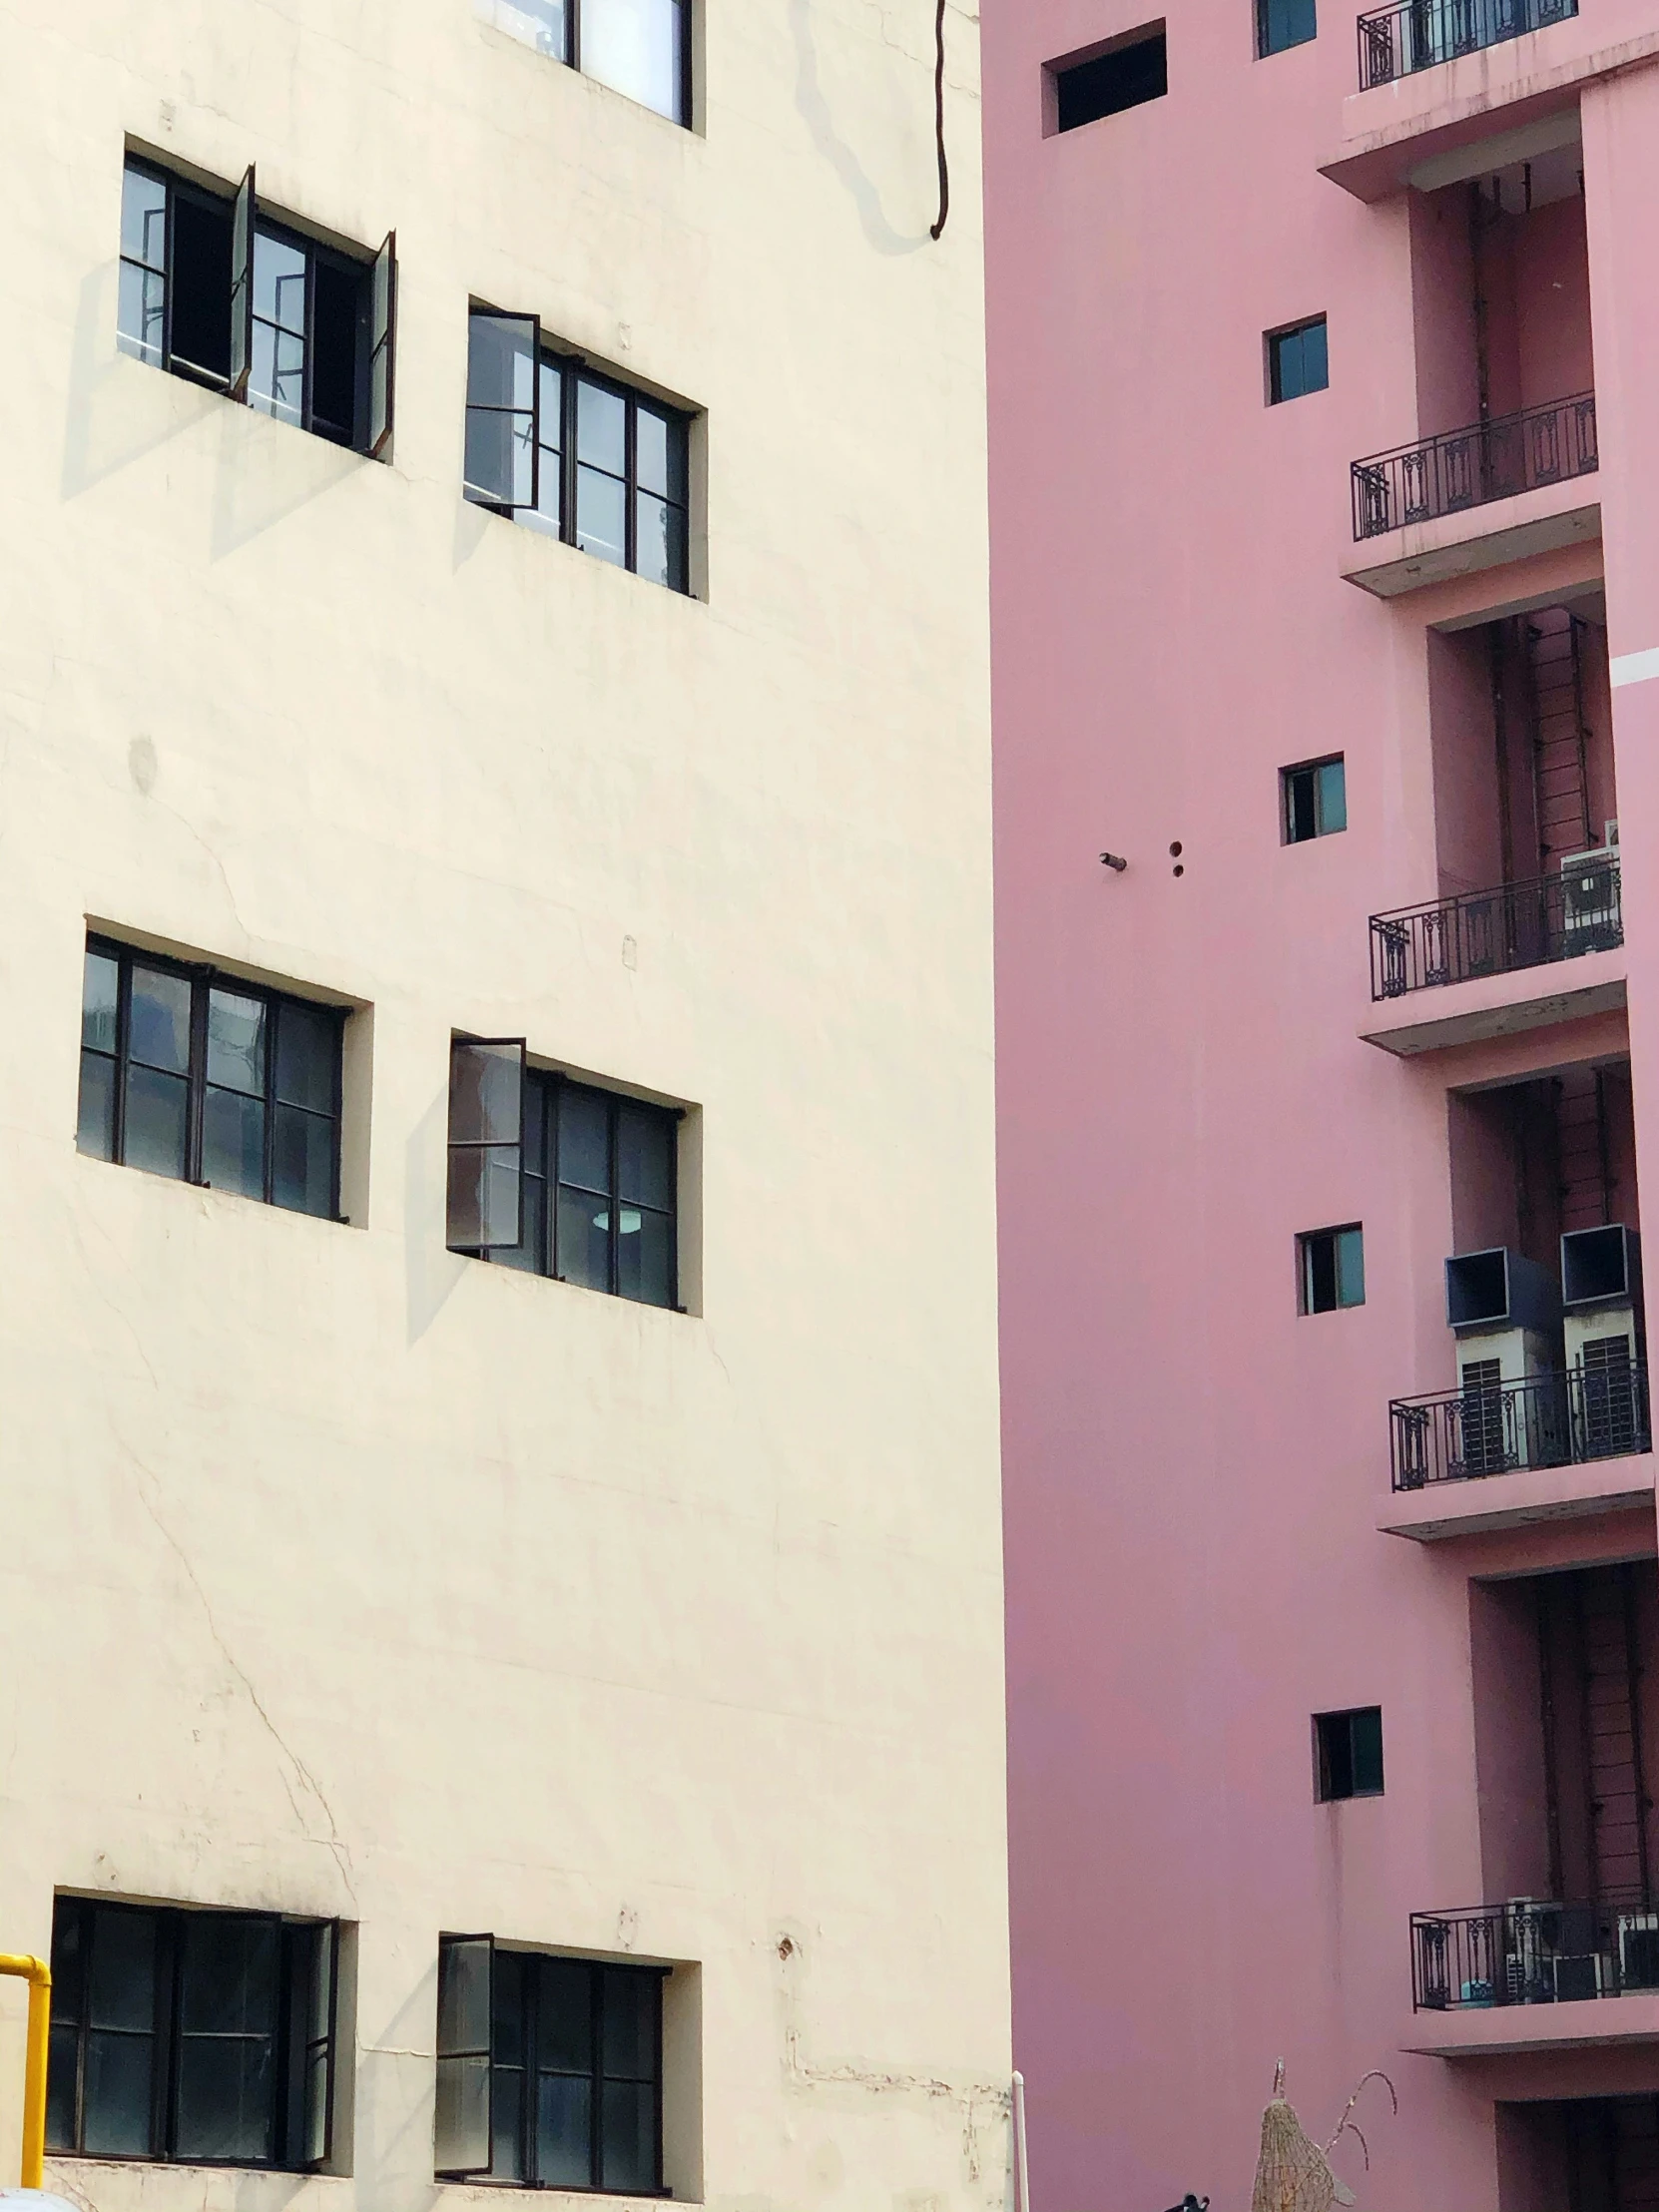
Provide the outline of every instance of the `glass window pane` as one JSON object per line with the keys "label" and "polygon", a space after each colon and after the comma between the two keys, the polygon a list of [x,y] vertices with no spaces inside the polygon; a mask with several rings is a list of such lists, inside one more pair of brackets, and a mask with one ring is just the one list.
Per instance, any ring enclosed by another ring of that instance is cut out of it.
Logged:
{"label": "glass window pane", "polygon": [[123,261],[120,267],[118,310],[118,348],[152,365],[162,365],[164,352],[166,288],[164,276]]}
{"label": "glass window pane", "polygon": [[121,256],[157,273],[165,270],[166,185],[128,166],[124,173],[121,230]]}
{"label": "glass window pane", "polygon": [[592,2069],[593,1968],[581,1961],[544,1957],[538,1960],[538,2005],[537,2038],[538,2063],[547,2068],[584,2073]]}
{"label": "glass window pane", "polygon": [[233,2035],[187,2035],[181,2038],[178,2063],[177,2104],[177,2153],[180,2158],[262,2162],[273,2156],[274,2078],[272,2041],[265,2037]]}
{"label": "glass window pane", "polygon": [[53,1979],[51,2013],[53,2023],[80,2021],[83,2005],[82,1979],[84,1959],[83,1930],[86,1918],[84,1910],[77,1901],[61,1899],[55,1903],[50,1967]]}
{"label": "glass window pane", "polygon": [[490,2046],[492,2059],[497,2065],[516,2066],[524,2062],[523,2019],[525,1996],[525,1960],[524,1955],[497,1949],[494,1960]]}
{"label": "glass window pane", "polygon": [[449,1142],[516,1146],[521,1140],[523,1122],[524,1050],[522,1043],[488,1043],[457,1040],[451,1046],[449,1105]]}
{"label": "glass window pane", "polygon": [[523,1180],[522,1204],[523,1208],[521,1242],[516,1246],[493,1250],[490,1257],[496,1262],[526,1272],[545,1273],[546,1184],[542,1179],[527,1174]]}
{"label": "glass window pane", "polygon": [[279,1937],[276,1925],[262,1920],[213,1914],[193,1914],[185,1916],[182,1954],[181,2020],[186,2032],[268,2035],[275,2032],[277,2005]]}
{"label": "glass window pane", "polygon": [[1316,773],[1318,782],[1320,826],[1321,832],[1327,834],[1347,830],[1345,763],[1340,760],[1322,765]]}
{"label": "glass window pane", "polygon": [[563,0],[495,0],[490,18],[500,30],[558,61],[567,61],[569,57],[567,11]]}
{"label": "glass window pane", "polygon": [[[74,2149],[79,2032],[72,2022],[53,2017],[49,2035],[47,2114],[47,2147],[54,2150]],[[54,1967],[54,1998],[57,1993]]]}
{"label": "glass window pane", "polygon": [[538,2179],[545,2185],[588,2185],[592,2182],[591,2081],[585,2076],[540,2073],[538,2077],[537,2146]]}
{"label": "glass window pane", "polygon": [[522,2125],[524,2080],[521,2068],[496,2065],[492,2072],[492,2150],[490,2172],[497,2179],[517,2181],[522,2178]]}
{"label": "glass window pane", "polygon": [[304,349],[302,340],[258,318],[254,324],[252,366],[249,385],[249,404],[296,427],[303,422],[304,371]]}
{"label": "glass window pane", "polygon": [[114,1158],[115,1060],[104,1055],[83,1050],[81,1057],[81,1071],[77,1139],[78,1148],[83,1154],[109,1161]]}
{"label": "glass window pane", "polygon": [[84,2149],[91,2154],[144,2155],[151,2149],[154,2039],[151,2035],[94,2030],[87,2039],[83,2127]]}
{"label": "glass window pane", "polygon": [[117,1045],[119,962],[110,956],[89,950],[85,956],[82,1041],[85,1046],[106,1053],[114,1053]]}
{"label": "glass window pane", "polygon": [[603,2023],[602,2064],[606,2076],[639,2081],[654,2080],[657,2066],[657,2021],[662,1982],[658,1974],[618,1968],[603,1969],[602,2012]]}
{"label": "glass window pane", "polygon": [[650,581],[680,592],[688,588],[687,521],[684,510],[643,492],[636,496],[636,572]]}
{"label": "glass window pane", "polygon": [[1348,1229],[1339,1233],[1336,1240],[1337,1290],[1336,1303],[1343,1307],[1353,1307],[1366,1303],[1363,1233],[1360,1229]]}
{"label": "glass window pane", "polygon": [[532,491],[532,415],[481,410],[468,406],[466,423],[465,486],[475,496],[501,506],[528,507]]}
{"label": "glass window pane", "polygon": [[1353,1786],[1356,1794],[1376,1794],[1383,1789],[1382,1717],[1380,1709],[1363,1709],[1352,1716],[1353,1748],[1352,1752]]}
{"label": "glass window pane", "polygon": [[447,1234],[451,1248],[466,1251],[507,1249],[522,1242],[520,1150],[517,1146],[450,1149]]}
{"label": "glass window pane", "polygon": [[665,1307],[674,1304],[673,1231],[671,1216],[622,1204],[621,1208],[617,1288],[620,1295],[642,1302]]}
{"label": "glass window pane", "polygon": [[469,340],[465,475],[469,494],[498,505],[527,506],[530,502],[537,364],[533,318],[473,313],[469,319]]}
{"label": "glass window pane", "polygon": [[580,549],[616,565],[626,565],[626,490],[621,481],[583,466],[577,472],[576,541]]}
{"label": "glass window pane", "polygon": [[603,2086],[603,2187],[610,2192],[654,2192],[657,2185],[656,2092],[650,2085],[606,2081]]}
{"label": "glass window pane", "polygon": [[208,1185],[263,1200],[265,1193],[265,1101],[210,1087],[205,1096],[203,1123],[202,1177]]}
{"label": "glass window pane", "polygon": [[258,317],[301,338],[305,331],[306,255],[294,246],[261,231],[256,234],[254,262],[254,313]]}
{"label": "glass window pane", "polygon": [[332,1218],[334,1211],[334,1166],[337,1143],[337,1123],[327,1117],[306,1113],[296,1108],[277,1105],[273,1136],[273,1204],[321,1218]]}
{"label": "glass window pane", "polygon": [[677,1118],[661,1109],[625,1102],[618,1110],[617,1148],[618,1186],[622,1198],[667,1211],[672,1206],[674,1190],[673,1168],[678,1126]]}
{"label": "glass window pane", "polygon": [[558,1173],[560,1183],[577,1185],[602,1193],[610,1188],[609,1103],[601,1094],[568,1084],[559,1090]]}
{"label": "glass window pane", "polygon": [[135,963],[132,972],[130,1023],[130,1050],[132,1058],[154,1068],[181,1073],[189,1072],[192,983],[186,978]]}
{"label": "glass window pane", "polygon": [[582,377],[578,384],[577,429],[577,457],[580,463],[623,477],[626,464],[626,402],[622,396]]}
{"label": "glass window pane", "polygon": [[490,2066],[487,2054],[438,2057],[435,2072],[435,2165],[438,2172],[480,2172],[488,2169],[491,2147],[489,2136]]}
{"label": "glass window pane", "polygon": [[96,2027],[150,2030],[155,2024],[157,1923],[152,1913],[101,1909],[95,1913],[88,1991],[88,2017]]}
{"label": "glass window pane", "polygon": [[267,1010],[264,1001],[217,987],[209,992],[207,1060],[207,1079],[210,1084],[263,1098],[266,1086]]}
{"label": "glass window pane", "polygon": [[128,1069],[124,1154],[127,1166],[181,1179],[186,1173],[187,1083],[183,1076],[164,1075],[136,1065]]}
{"label": "glass window pane", "polygon": [[640,403],[636,410],[636,479],[640,488],[665,498],[681,496],[671,490],[669,479],[669,424],[666,418]]}
{"label": "glass window pane", "polygon": [[557,1263],[559,1275],[568,1282],[603,1291],[610,1290],[609,1229],[609,1202],[605,1198],[560,1186],[557,1204]]}
{"label": "glass window pane", "polygon": [[682,120],[682,10],[678,0],[583,0],[581,61],[584,72],[672,120]]}
{"label": "glass window pane", "polygon": [[282,1102],[330,1115],[334,1111],[341,1030],[337,1014],[283,1000],[276,1009],[276,1097]]}

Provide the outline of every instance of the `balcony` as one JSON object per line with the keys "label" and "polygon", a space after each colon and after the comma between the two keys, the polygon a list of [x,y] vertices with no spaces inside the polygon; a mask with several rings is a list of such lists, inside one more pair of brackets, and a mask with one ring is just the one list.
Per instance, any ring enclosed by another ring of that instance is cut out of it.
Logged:
{"label": "balcony", "polygon": [[1644,1903],[1563,1904],[1515,1899],[1501,1904],[1410,1917],[1413,2009],[1420,2012],[1582,2002],[1659,1991],[1659,1911]]}
{"label": "balcony", "polygon": [[1388,84],[1427,68],[1505,43],[1546,26],[1577,16],[1577,0],[1398,0],[1395,4],[1366,12],[1358,18],[1359,82],[1362,91]]}
{"label": "balcony", "polygon": [[1354,462],[1352,469],[1354,535],[1357,543],[1595,472],[1598,465],[1594,391],[1549,403]]}
{"label": "balcony", "polygon": [[1393,1000],[1412,992],[1530,968],[1622,946],[1623,940],[1620,862],[1614,851],[1549,876],[1446,898],[1370,917],[1373,1002]]}
{"label": "balcony", "polygon": [[1648,1453],[1652,1450],[1648,1379],[1643,1365],[1631,1364],[1600,1370],[1579,1368],[1511,1382],[1495,1382],[1390,1401],[1391,1477],[1394,1492],[1419,1492],[1436,1485],[1536,1470],[1582,1465]]}

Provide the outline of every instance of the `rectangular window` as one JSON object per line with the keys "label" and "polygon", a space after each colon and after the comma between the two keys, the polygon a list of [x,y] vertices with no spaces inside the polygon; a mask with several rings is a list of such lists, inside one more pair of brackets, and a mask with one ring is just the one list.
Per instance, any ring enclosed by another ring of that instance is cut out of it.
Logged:
{"label": "rectangular window", "polygon": [[497,28],[678,124],[689,126],[692,119],[691,42],[691,0],[480,0],[481,12]]}
{"label": "rectangular window", "polygon": [[214,191],[130,156],[124,174],[118,345],[134,357],[226,392],[231,397],[335,442],[379,457],[390,440],[395,299],[395,241],[389,236],[376,256],[352,257],[294,232],[260,210],[251,169],[239,188]]}
{"label": "rectangular window", "polygon": [[[478,1056],[522,1051],[521,1044],[456,1039],[452,1052],[451,1108],[450,1249],[662,1308],[677,1306],[677,1163],[680,1113],[586,1085],[549,1071],[525,1069],[518,1120],[513,1120],[506,1073],[496,1076],[501,1104],[491,1117],[473,1112]],[[485,1161],[494,1184],[484,1190]]]}
{"label": "rectangular window", "polygon": [[1382,1709],[1373,1707],[1314,1716],[1317,1801],[1322,1803],[1383,1794]]}
{"label": "rectangular window", "polygon": [[1317,35],[1316,0],[1257,0],[1257,34],[1259,58],[1264,58],[1315,39]]}
{"label": "rectangular window", "polygon": [[1279,404],[1329,387],[1327,318],[1322,315],[1267,335],[1269,404]]}
{"label": "rectangular window", "polygon": [[689,591],[689,423],[685,415],[587,367],[579,358],[548,349],[536,318],[475,308],[470,315],[465,474],[467,498],[678,592]]}
{"label": "rectangular window", "polygon": [[667,1968],[595,1961],[498,1947],[490,1936],[440,1937],[438,1987],[438,2091],[434,2168],[438,2178],[483,2177],[530,2187],[557,2187],[642,2195],[662,2195],[662,2010]]}
{"label": "rectangular window", "polygon": [[1346,830],[1348,827],[1346,801],[1346,770],[1342,755],[1281,771],[1285,842],[1294,843]]}
{"label": "rectangular window", "polygon": [[288,1921],[275,1915],[146,1908],[60,1896],[54,1908],[47,2141],[52,2150],[113,2158],[316,2170],[330,2157],[338,1943],[337,1923]]}
{"label": "rectangular window", "polygon": [[1052,131],[1062,134],[1165,96],[1168,90],[1166,32],[1161,22],[1124,35],[1104,49],[1049,64],[1046,71],[1052,86]]}
{"label": "rectangular window", "polygon": [[210,1187],[232,1190],[282,1208],[337,1219],[343,1011],[91,936],[85,956],[78,1148],[94,1157]]}
{"label": "rectangular window", "polygon": [[1362,1227],[1356,1224],[1302,1235],[1298,1240],[1302,1312],[1309,1315],[1364,1305],[1366,1293]]}

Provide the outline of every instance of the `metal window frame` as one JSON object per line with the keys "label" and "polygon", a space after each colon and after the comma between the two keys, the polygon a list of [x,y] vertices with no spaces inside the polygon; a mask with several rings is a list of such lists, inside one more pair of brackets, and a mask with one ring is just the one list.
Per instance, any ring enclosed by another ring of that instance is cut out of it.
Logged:
{"label": "metal window frame", "polygon": [[1340,1793],[1331,1787],[1331,1773],[1329,1731],[1341,1727],[1346,1737],[1350,1782],[1358,1776],[1358,1763],[1355,1752],[1354,1727],[1359,1718],[1377,1715],[1381,1739],[1382,1708],[1379,1704],[1360,1708],[1337,1709],[1312,1715],[1314,1741],[1316,1802],[1321,1804],[1349,1802],[1380,1797],[1385,1795],[1385,1778],[1376,1789],[1353,1787]]}
{"label": "metal window frame", "polygon": [[[462,1257],[487,1259],[493,1250],[520,1249],[523,1241],[523,1183],[525,1102],[528,1086],[528,1046],[524,1036],[481,1037],[460,1031],[451,1034],[446,1102],[446,1249]],[[457,1153],[485,1153],[515,1149],[518,1155],[518,1235],[511,1245],[460,1245],[449,1243],[448,1214],[453,1192],[454,1161]],[[517,1049],[519,1088],[517,1139],[510,1141],[487,1138],[457,1138],[454,1133],[453,1090],[456,1053],[479,1048],[493,1050]]]}
{"label": "metal window frame", "polygon": [[[489,2174],[493,2158],[494,2134],[494,2074],[493,2047],[495,1938],[490,1933],[443,1933],[438,1936],[438,1968],[435,1995],[436,2012],[435,2071],[448,2059],[484,2057],[485,2065],[486,2107],[485,2123],[491,2163],[477,2168],[439,2168],[434,2160],[434,2179],[442,2181],[475,2181]],[[489,1987],[487,1995],[488,2039],[483,2046],[471,2045],[446,2052],[441,2046],[443,2011],[442,2003],[445,1951],[465,1945],[486,1944],[489,1958]]]}
{"label": "metal window frame", "polygon": [[[1326,827],[1324,819],[1324,807],[1318,776],[1321,770],[1335,766],[1344,766],[1346,786],[1346,754],[1339,752],[1296,763],[1281,769],[1281,825],[1282,842],[1288,845],[1314,841],[1321,837],[1339,832]],[[1293,780],[1306,775],[1313,778],[1313,805],[1315,827],[1310,836],[1301,838],[1294,833],[1293,801]]]}
{"label": "metal window frame", "polygon": [[[389,233],[378,253],[365,259],[323,243],[262,211],[256,201],[254,236],[256,253],[261,236],[291,249],[304,258],[304,313],[301,418],[300,428],[342,448],[378,459],[391,434],[391,376],[394,359],[392,335],[395,316],[395,232]],[[349,278],[356,288],[353,353],[353,418],[347,438],[317,424],[314,405],[314,374],[316,339],[315,302],[317,270],[323,267]],[[371,441],[371,386],[373,358],[381,349],[373,337],[373,289],[375,271],[382,257],[389,254],[386,347],[388,358],[387,422],[377,445]],[[251,321],[264,321],[250,305]]]}
{"label": "metal window frame", "polygon": [[[1364,1298],[1346,1303],[1341,1299],[1341,1266],[1337,1240],[1348,1233],[1363,1236],[1363,1222],[1353,1221],[1299,1233],[1296,1241],[1298,1262],[1299,1312],[1306,1318],[1327,1313],[1355,1311],[1366,1302]],[[1332,1243],[1333,1285],[1338,1295],[1331,1306],[1318,1306],[1313,1303],[1312,1258],[1314,1249],[1328,1240]],[[1364,1265],[1362,1243],[1362,1270]]]}
{"label": "metal window frame", "polygon": [[[607,2079],[603,2063],[605,1974],[616,1971],[657,1981],[653,2023],[654,2181],[645,2191],[630,2187],[628,2195],[671,2196],[664,2182],[664,2061],[663,1995],[674,1968],[631,1960],[600,1958],[506,1944],[493,1944],[494,1955],[510,1955],[536,1968],[544,1958],[586,1969],[588,1980],[590,2048],[589,2182],[543,2183],[537,2169],[538,2058],[542,1977],[538,1969],[522,1973],[519,2021],[522,2086],[519,2120],[519,2177],[490,2177],[498,2186],[530,2188],[555,2187],[574,2193],[617,2194],[603,2170],[604,2089]],[[495,2064],[492,2035],[491,2068],[492,2115]]]}
{"label": "metal window frame", "polygon": [[[694,0],[672,0],[680,25],[681,64],[679,93],[680,113],[664,119],[683,129],[693,130],[694,73],[693,64]],[[582,12],[586,0],[567,0],[566,31],[567,65],[582,73]]]}
{"label": "metal window frame", "polygon": [[1268,405],[1280,405],[1329,387],[1329,350],[1326,382],[1319,386],[1304,386],[1288,393],[1284,388],[1281,348],[1288,339],[1301,337],[1314,327],[1322,327],[1329,331],[1329,315],[1326,310],[1273,328],[1264,333],[1267,362]]}
{"label": "metal window frame", "polygon": [[1287,40],[1277,44],[1271,43],[1269,34],[1272,0],[1256,0],[1257,42],[1257,60],[1264,60],[1313,42],[1318,38],[1317,11],[1317,0],[1311,0],[1315,7],[1315,29],[1303,37]]}
{"label": "metal window frame", "polygon": [[187,961],[89,931],[85,951],[118,961],[112,1164],[125,1166],[128,1082],[131,1059],[131,1010],[132,974],[135,963],[188,980],[191,986],[189,1065],[183,1076],[187,1087],[185,1174],[179,1179],[198,1188],[220,1188],[205,1183],[202,1172],[203,1132],[208,1088],[207,1053],[209,994],[216,988],[259,1000],[267,1007],[268,1023],[264,1100],[265,1124],[261,1203],[274,1205],[275,1139],[277,1104],[277,1036],[284,1006],[331,1018],[335,1030],[330,1111],[324,1116],[313,1109],[295,1109],[329,1121],[333,1132],[328,1215],[308,1217],[342,1222],[339,1209],[343,1111],[343,1037],[348,1008],[248,981],[208,964]]}
{"label": "metal window frame", "polygon": [[[72,2141],[62,2153],[112,2164],[184,2164],[237,2170],[302,2173],[322,2170],[331,2160],[336,2076],[340,1922],[230,1908],[153,1905],[62,1892],[54,1899],[54,1948],[59,1914],[72,1913],[80,1926],[80,1982],[74,2026],[76,2043]],[[271,2040],[273,2058],[267,2119],[272,2152],[267,2158],[217,2158],[194,2151],[182,2158],[178,2149],[184,1997],[183,1942],[186,1926],[204,1919],[271,1926],[277,1932],[276,2002]],[[87,2049],[90,2033],[90,1984],[94,1927],[97,1914],[141,1915],[155,1923],[156,1962],[151,2038],[154,2054],[149,2147],[143,2152],[106,2152],[85,2150]],[[319,1930],[325,1933],[330,1975],[323,2151],[319,2158],[298,2158],[288,2140],[287,2116],[291,2087],[289,2040],[297,1935]]]}

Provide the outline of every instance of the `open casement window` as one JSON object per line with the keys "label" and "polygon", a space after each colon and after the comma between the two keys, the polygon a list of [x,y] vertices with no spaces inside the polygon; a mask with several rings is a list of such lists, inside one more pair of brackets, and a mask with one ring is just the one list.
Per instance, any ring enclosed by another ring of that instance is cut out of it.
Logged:
{"label": "open casement window", "polygon": [[62,1896],[56,1901],[53,1934],[54,2000],[48,2068],[48,2144],[79,2155],[310,2171],[330,2157],[338,1946],[337,1923],[289,1922],[274,1915],[142,1907]]}
{"label": "open casement window", "polygon": [[390,232],[373,263],[370,287],[370,334],[367,450],[371,457],[381,458],[391,437],[395,362],[395,302],[396,282],[395,232]]}
{"label": "open casement window", "polygon": [[525,1039],[483,1040],[452,1039],[449,1088],[447,1242],[451,1250],[471,1254],[516,1248],[522,1241],[524,1091],[527,1043]]}
{"label": "open casement window", "polygon": [[256,208],[255,169],[251,164],[236,195],[232,225],[230,397],[240,401],[247,401],[253,360],[254,302],[254,267]]}
{"label": "open casement window", "polygon": [[492,2157],[491,2029],[493,2013],[494,1944],[492,1936],[440,1936],[438,1956],[434,2173],[439,2179],[457,2179],[488,2173]]}
{"label": "open casement window", "polygon": [[539,319],[475,309],[470,314],[464,486],[467,498],[506,514],[537,509],[540,407],[537,369],[541,347]]}

